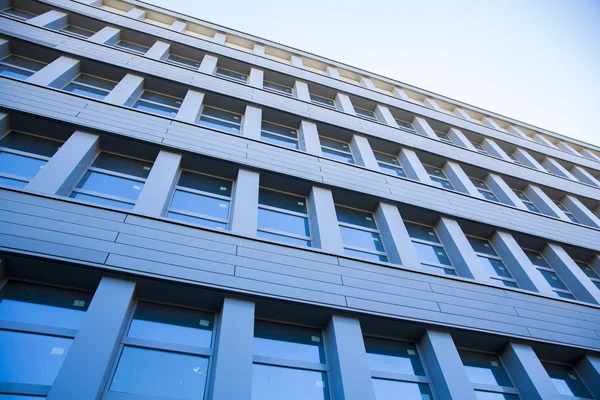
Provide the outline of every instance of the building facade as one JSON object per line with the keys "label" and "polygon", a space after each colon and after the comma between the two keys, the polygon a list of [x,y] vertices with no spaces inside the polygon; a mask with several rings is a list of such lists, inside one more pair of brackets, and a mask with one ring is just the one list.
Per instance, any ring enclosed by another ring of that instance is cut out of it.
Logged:
{"label": "building facade", "polygon": [[50,399],[377,400],[531,400],[600,399],[600,148],[328,59],[134,0],[0,0],[0,400]]}

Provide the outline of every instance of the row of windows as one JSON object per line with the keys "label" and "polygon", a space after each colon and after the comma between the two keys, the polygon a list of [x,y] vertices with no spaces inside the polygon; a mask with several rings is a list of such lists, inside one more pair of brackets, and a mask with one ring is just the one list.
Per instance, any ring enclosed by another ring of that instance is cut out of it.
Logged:
{"label": "row of windows", "polygon": [[[186,68],[190,68],[196,70],[200,67],[201,61],[175,54],[166,54],[163,58],[164,61]],[[248,83],[248,75],[247,73],[224,67],[217,67],[215,71],[216,75],[224,78],[229,79],[242,83]],[[143,56],[150,48],[149,46],[122,39],[113,45],[125,51],[130,51]],[[293,88],[283,83],[266,80],[263,85],[263,88],[288,96],[293,96]],[[91,30],[77,26],[68,24],[59,30],[65,33],[85,39],[91,37],[95,32]],[[311,93],[310,98],[313,103],[332,108],[337,108],[335,100],[326,96]],[[353,106],[356,116],[374,121],[379,121],[373,110],[362,107]],[[544,145],[549,145],[560,150],[568,151],[560,147],[557,147],[547,140],[537,139],[541,136],[537,134],[531,139]],[[13,8],[4,10],[4,15],[10,15],[14,17],[20,13],[28,14],[27,12]],[[439,139],[448,143],[453,143],[453,141],[447,133],[440,132],[436,132]],[[484,154],[490,155],[479,143],[471,142],[478,152],[479,151]],[[396,122],[401,129],[405,127],[412,130],[412,126],[406,122],[400,120]],[[600,159],[594,156],[588,149],[583,156],[596,160]],[[517,163],[523,165],[521,161],[510,153],[509,157]],[[575,146],[570,144],[568,152],[582,155],[574,149],[570,150]],[[497,127],[501,130],[508,133],[505,128]],[[539,164],[534,167],[540,169]],[[550,169],[549,173],[556,173]],[[562,174],[557,175],[570,178]],[[481,123],[478,119],[473,121]],[[422,101],[416,101],[422,105]]]}
{"label": "row of windows", "polygon": [[[69,196],[76,199],[117,208],[132,210],[153,166],[152,162],[101,151],[72,189]],[[226,230],[230,225],[234,181],[185,169],[181,169],[164,214],[168,218],[200,226]],[[257,237],[298,246],[314,246],[308,198],[264,187],[259,189],[258,206]],[[0,141],[0,184],[23,188],[56,152],[62,143],[58,141],[15,131],[11,132]],[[373,212],[336,205],[336,213],[345,254],[367,260],[389,262],[389,255]],[[419,256],[424,270],[449,275],[458,274],[433,227],[405,221],[406,229]],[[517,282],[503,261],[487,239],[469,237],[469,240],[483,267],[495,283],[508,287],[518,287]],[[559,297],[575,299],[573,294],[539,252],[523,249],[533,264]],[[600,289],[600,278],[589,264],[577,263]],[[442,181],[442,171],[438,170],[434,176]]]}
{"label": "row of windows", "polygon": [[[153,396],[178,399],[205,399],[210,386],[210,376],[217,333],[215,313],[206,311],[138,300],[121,341],[115,363],[104,393],[122,393],[137,396]],[[92,293],[9,280],[0,293],[0,320],[19,324],[20,330],[0,329],[0,352],[5,362],[0,364],[0,382],[11,383],[18,390],[26,385],[42,387],[47,390],[52,386],[92,299]],[[292,325],[259,319],[254,322],[252,381],[252,400],[281,399],[327,400],[332,398],[330,364],[327,339],[320,328]],[[434,399],[434,389],[416,343],[364,335],[364,343],[376,400],[402,399],[411,400]],[[458,348],[459,356],[478,399],[485,400],[505,399],[516,400],[521,398],[497,354]],[[543,366],[560,394],[585,399],[594,398],[572,366],[544,361]],[[17,393],[0,395],[0,399],[13,398]],[[64,335],[65,329],[72,333]]]}

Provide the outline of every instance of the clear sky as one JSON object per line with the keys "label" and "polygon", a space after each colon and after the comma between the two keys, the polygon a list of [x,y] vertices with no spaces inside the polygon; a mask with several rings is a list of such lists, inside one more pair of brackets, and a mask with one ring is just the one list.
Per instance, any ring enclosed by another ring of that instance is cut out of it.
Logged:
{"label": "clear sky", "polygon": [[145,0],[148,2],[376,73],[540,127],[600,146],[600,0],[301,0]]}

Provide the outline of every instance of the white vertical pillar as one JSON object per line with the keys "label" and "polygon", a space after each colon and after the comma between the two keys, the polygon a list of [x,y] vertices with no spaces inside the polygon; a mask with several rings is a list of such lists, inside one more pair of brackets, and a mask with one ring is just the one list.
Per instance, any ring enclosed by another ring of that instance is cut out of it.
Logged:
{"label": "white vertical pillar", "polygon": [[242,136],[256,140],[260,140],[261,136],[262,116],[262,109],[250,105],[246,106],[246,107],[242,122],[241,131]]}
{"label": "white vertical pillar", "polygon": [[49,86],[57,88],[61,88],[77,76],[79,72],[80,64],[79,60],[63,56],[62,56],[44,67],[27,78],[27,82],[44,86]]}
{"label": "white vertical pillar", "polygon": [[536,133],[533,136],[534,141],[538,142],[539,143],[553,148],[557,148],[551,141],[544,136]]}
{"label": "white vertical pillar", "polygon": [[513,237],[509,233],[501,231],[497,231],[491,239],[491,243],[508,268],[512,275],[518,283],[520,288],[538,292],[553,296],[555,295],[551,287],[538,271]]}
{"label": "white vertical pillar", "polygon": [[250,73],[248,79],[248,85],[253,87],[263,89],[264,71],[256,68],[251,68]]}
{"label": "white vertical pillar", "polygon": [[596,355],[587,354],[578,362],[575,368],[592,393],[596,398],[600,398],[600,358]]}
{"label": "white vertical pillar", "polygon": [[349,144],[353,154],[356,156],[357,160],[356,159],[357,164],[365,167],[372,170],[379,171],[379,166],[375,157],[372,149],[366,137],[354,134]]}
{"label": "white vertical pillar", "polygon": [[143,10],[136,8],[132,8],[134,9],[129,10],[126,15],[127,17],[139,20],[144,20],[146,12]]}
{"label": "white vertical pillar", "polygon": [[172,188],[176,185],[182,155],[162,150],[161,150],[153,164],[152,168],[136,202],[133,211],[152,216],[161,216],[169,199]]}
{"label": "white vertical pillar", "polygon": [[456,107],[455,107],[453,111],[456,116],[470,122],[475,122],[473,118],[464,110],[460,108]]}
{"label": "white vertical pillar", "polygon": [[566,216],[556,205],[538,186],[529,185],[525,188],[524,192],[542,213],[548,215],[559,218],[566,221],[570,221]]}
{"label": "white vertical pillar", "polygon": [[491,155],[509,162],[513,162],[512,161],[504,150],[494,141],[488,138],[484,138],[481,143],[482,147]]}
{"label": "white vertical pillar", "polygon": [[571,169],[570,173],[574,176],[580,181],[591,185],[600,187],[600,180],[597,179],[586,170],[576,165]]}
{"label": "white vertical pillar", "polygon": [[471,181],[469,177],[465,173],[459,165],[451,161],[447,161],[442,169],[456,190],[460,192],[465,193],[477,198],[483,199],[483,197]]}
{"label": "white vertical pillar", "polygon": [[579,155],[581,154],[568,143],[561,141],[558,142],[558,147],[563,150],[564,150],[573,154]]}
{"label": "white vertical pillar", "polygon": [[92,6],[100,7],[102,4],[102,0],[79,0],[79,2]]}
{"label": "white vertical pillar", "polygon": [[338,70],[336,68],[329,66],[326,69],[326,74],[331,77],[335,79],[341,79],[341,77]]}
{"label": "white vertical pillar", "polygon": [[175,31],[178,32],[183,33],[185,32],[187,28],[187,24],[181,21],[176,21],[171,24],[170,29]]}
{"label": "white vertical pillar", "polygon": [[441,240],[444,244],[448,254],[459,275],[465,277],[484,282],[491,283],[491,279],[482,266],[478,258],[464,233],[457,222],[447,218],[441,217],[435,228],[439,235]]}
{"label": "white vertical pillar", "polygon": [[222,45],[224,45],[226,41],[226,34],[225,34],[218,32],[213,36],[212,41],[215,43]]}
{"label": "white vertical pillar", "polygon": [[484,181],[502,203],[517,207],[518,208],[524,210],[528,210],[521,200],[518,198],[514,192],[506,183],[501,177],[493,173],[489,173]]}
{"label": "white vertical pillar", "polygon": [[266,53],[265,50],[266,50],[264,46],[259,44],[255,44],[253,48],[253,53],[258,56],[262,56],[264,57]]}
{"label": "white vertical pillar", "polygon": [[557,175],[573,180],[578,180],[574,176],[559,163],[555,160],[551,158],[547,157],[543,160],[542,165],[549,171]]}
{"label": "white vertical pillar", "polygon": [[540,171],[546,172],[546,169],[534,158],[526,151],[520,148],[516,148],[512,154],[524,165]]}
{"label": "white vertical pillar", "polygon": [[199,72],[212,75],[215,72],[217,65],[218,60],[217,57],[210,55],[206,54],[203,58],[200,66],[198,70],[198,72]]}
{"label": "white vertical pillar", "polygon": [[594,152],[590,150],[586,149],[582,149],[581,152],[581,153],[583,156],[596,161],[600,162],[600,156],[598,155]]}
{"label": "white vertical pillar", "polygon": [[386,203],[379,203],[374,215],[378,227],[388,255],[390,262],[417,269],[421,269],[420,259],[413,245],[397,206]]}
{"label": "white vertical pillar", "polygon": [[412,124],[415,129],[420,135],[428,137],[437,140],[439,140],[437,136],[426,120],[420,117],[415,117],[412,122]]}
{"label": "white vertical pillar", "polygon": [[448,134],[451,139],[455,144],[459,146],[473,151],[477,151],[471,142],[464,134],[463,132],[456,128],[451,127],[448,132]]}
{"label": "white vertical pillar", "polygon": [[493,129],[501,131],[505,131],[505,129],[504,129],[497,124],[496,121],[488,117],[486,117],[484,116],[481,120],[482,124]]}
{"label": "white vertical pillar", "polygon": [[438,111],[443,112],[443,111],[436,101],[434,99],[430,98],[425,98],[425,100],[423,102],[424,105],[436,111]]}
{"label": "white vertical pillar", "polygon": [[439,400],[476,400],[477,398],[473,389],[465,368],[451,336],[449,333],[427,329],[419,343],[425,363],[426,364]]}
{"label": "white vertical pillar", "polygon": [[341,93],[337,93],[335,99],[336,108],[348,114],[352,115],[356,115],[354,108],[350,99],[346,94]]}
{"label": "white vertical pillar", "polygon": [[419,181],[426,184],[432,184],[431,180],[423,165],[414,151],[409,149],[402,149],[399,156],[401,164],[408,178]]}
{"label": "white vertical pillar", "polygon": [[310,194],[308,200],[311,221],[314,232],[315,241],[317,246],[326,251],[339,254],[343,253],[343,244],[341,235],[338,224],[332,192],[328,189],[316,186],[313,186]]}
{"label": "white vertical pillar", "polygon": [[507,132],[508,132],[516,136],[529,140],[531,140],[531,138],[524,133],[520,128],[511,125],[507,128]]}
{"label": "white vertical pillar", "polygon": [[88,41],[101,44],[112,45],[116,44],[120,39],[120,29],[115,28],[110,26],[106,26],[97,32],[88,39]]}
{"label": "white vertical pillar", "polygon": [[376,86],[373,83],[371,79],[365,77],[361,77],[360,81],[360,85],[368,89],[373,90],[377,90]]}
{"label": "white vertical pillar", "polygon": [[27,23],[32,25],[44,27],[52,29],[59,29],[67,25],[68,19],[68,15],[64,13],[54,10],[52,10],[45,13],[36,16],[28,20]]}
{"label": "white vertical pillar", "polygon": [[322,157],[322,151],[318,132],[317,125],[312,122],[302,120],[299,127],[301,149],[305,151],[310,154],[320,157]]}
{"label": "white vertical pillar", "polygon": [[392,93],[394,96],[406,101],[410,101],[410,100],[408,96],[404,90],[402,88],[394,87],[392,91]]}
{"label": "white vertical pillar", "polygon": [[565,283],[571,290],[577,299],[596,304],[600,304],[600,291],[581,269],[566,252],[562,247],[554,244],[548,244],[542,253],[544,257],[553,267]]}
{"label": "white vertical pillar", "polygon": [[232,232],[248,236],[255,237],[257,229],[258,209],[258,202],[259,184],[260,176],[258,172],[248,170],[240,169],[236,181],[233,196],[233,207],[231,221],[231,228]]}
{"label": "white vertical pillar", "polygon": [[299,56],[292,55],[291,58],[291,64],[296,67],[300,68],[304,68],[302,58],[298,57]]}
{"label": "white vertical pillar", "polygon": [[170,48],[170,44],[165,42],[160,41],[156,41],[151,47],[145,54],[147,57],[158,60],[162,60],[168,56]]}
{"label": "white vertical pillar", "polygon": [[67,195],[75,183],[75,181],[87,167],[91,162],[97,153],[100,139],[98,135],[79,131],[75,131],[69,138],[60,148],[44,167],[26,186],[28,190],[51,194]]}
{"label": "white vertical pillar", "polygon": [[292,89],[292,93],[294,97],[302,101],[311,102],[309,89],[307,84],[304,82],[296,80]]}
{"label": "white vertical pillar", "polygon": [[335,399],[352,400],[375,400],[375,393],[373,388],[367,355],[364,344],[360,323],[358,319],[344,316],[333,315],[326,330],[327,341],[330,349],[333,387]]}
{"label": "white vertical pillar", "polygon": [[131,74],[127,74],[113,89],[104,99],[106,102],[118,105],[127,105],[128,101],[137,98],[143,90],[144,77],[142,77]]}
{"label": "white vertical pillar", "polygon": [[393,127],[397,129],[398,125],[395,120],[389,109],[390,108],[384,107],[386,106],[377,105],[374,112],[379,122],[381,122]]}
{"label": "white vertical pillar", "polygon": [[195,123],[198,119],[202,105],[204,97],[204,93],[193,90],[188,90],[186,94],[175,118],[177,120],[190,123]]}
{"label": "white vertical pillar", "polygon": [[578,199],[571,195],[566,195],[562,200],[563,205],[582,223],[591,227],[600,228],[600,219]]}

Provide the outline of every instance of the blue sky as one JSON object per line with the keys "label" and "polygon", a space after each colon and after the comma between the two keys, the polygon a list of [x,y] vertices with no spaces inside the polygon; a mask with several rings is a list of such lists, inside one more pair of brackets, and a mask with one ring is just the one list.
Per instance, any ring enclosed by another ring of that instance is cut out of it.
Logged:
{"label": "blue sky", "polygon": [[151,3],[316,54],[376,73],[568,136],[600,146],[600,0],[368,0],[305,0],[301,1],[281,0],[145,0]]}

